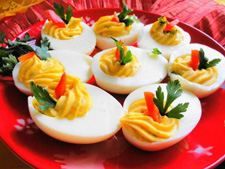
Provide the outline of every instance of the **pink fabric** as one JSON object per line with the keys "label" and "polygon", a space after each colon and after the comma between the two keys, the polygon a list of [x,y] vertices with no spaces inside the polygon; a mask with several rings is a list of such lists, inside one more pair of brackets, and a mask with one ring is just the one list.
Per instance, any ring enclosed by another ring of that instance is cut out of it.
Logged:
{"label": "pink fabric", "polygon": [[[191,25],[195,26],[208,34],[218,41],[222,45],[225,47],[225,6],[219,5],[213,0],[126,0],[127,5],[134,9],[143,10],[173,18],[177,18],[182,21]],[[6,18],[0,21],[0,31],[6,32],[7,38],[12,38],[31,25],[40,20],[43,19],[43,12],[47,9],[52,8],[52,0],[48,0],[38,5],[32,7],[24,14],[19,14],[16,16]],[[94,0],[96,1],[88,0],[74,0],[75,8],[77,10],[87,9],[94,8],[105,8],[110,7],[119,8],[121,5],[121,0]]]}

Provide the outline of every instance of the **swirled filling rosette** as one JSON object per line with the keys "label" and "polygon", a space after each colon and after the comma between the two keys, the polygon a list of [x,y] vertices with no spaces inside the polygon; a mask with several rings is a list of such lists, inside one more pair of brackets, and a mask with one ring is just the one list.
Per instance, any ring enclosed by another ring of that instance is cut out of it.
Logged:
{"label": "swirled filling rosette", "polygon": [[152,50],[154,48],[158,48],[166,58],[169,58],[172,52],[190,43],[191,39],[189,33],[185,32],[182,28],[178,26],[179,20],[168,21],[166,17],[162,16],[158,18],[158,20],[151,24],[145,26],[138,39],[138,46],[141,48]]}
{"label": "swirled filling rosette", "polygon": [[121,12],[120,13],[116,13],[116,12],[112,15],[104,16],[100,17],[93,26],[93,29],[96,35],[97,41],[97,47],[101,49],[105,49],[115,47],[115,45],[111,37],[113,37],[121,41],[126,45],[130,45],[136,42],[138,37],[139,32],[140,32],[143,27],[143,24],[139,21],[135,15],[130,15],[132,12],[132,10],[127,8],[126,4],[123,3],[123,8]]}
{"label": "swirled filling rosette", "polygon": [[207,46],[200,44],[191,44],[187,46],[172,53],[169,63],[169,75],[172,80],[178,79],[180,82],[183,88],[190,91],[196,95],[201,98],[209,95],[215,92],[223,83],[225,79],[225,73],[224,75],[225,67],[225,60],[223,55],[217,51]]}
{"label": "swirled filling rosette", "polygon": [[186,91],[182,90],[178,80],[174,81],[171,81],[167,84],[155,84],[147,86],[140,88],[129,94],[124,103],[124,108],[127,113],[121,119],[122,130],[125,137],[130,143],[139,148],[144,150],[151,151],[161,150],[169,147],[175,144],[181,140],[191,132],[197,124],[200,119],[201,115],[201,105],[199,99],[194,95]]}
{"label": "swirled filling rosette", "polygon": [[48,38],[50,42],[53,49],[65,49],[74,50],[81,53],[89,54],[94,50],[96,43],[96,38],[94,33],[92,30],[86,23],[82,22],[82,18],[77,18],[73,17],[73,14],[72,7],[70,6],[64,9],[64,7],[59,4],[55,3],[54,4],[55,11],[51,10],[47,10],[46,12],[47,20],[43,27],[41,34],[42,34],[42,38]]}

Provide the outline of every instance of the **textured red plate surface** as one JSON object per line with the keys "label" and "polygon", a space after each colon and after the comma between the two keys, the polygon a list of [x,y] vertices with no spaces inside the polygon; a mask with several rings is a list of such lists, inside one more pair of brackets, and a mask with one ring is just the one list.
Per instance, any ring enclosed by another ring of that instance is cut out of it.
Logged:
{"label": "textured red plate surface", "polygon": [[[90,168],[94,169],[129,168],[168,168],[190,168],[194,169],[201,168],[210,168],[214,167],[224,160],[225,156],[225,110],[224,106],[225,94],[225,84],[214,94],[206,98],[201,100],[203,111],[203,115],[199,123],[192,133],[179,143],[172,147],[162,151],[154,152],[146,152],[139,150],[127,143],[120,131],[116,136],[108,140],[97,144],[89,145],[77,145],[64,143],[56,140],[46,135],[35,126],[30,118],[27,106],[27,97],[21,93],[16,89],[11,81],[1,80],[0,85],[0,135],[3,141],[18,155],[28,163],[34,167],[41,169],[79,169]],[[190,26],[181,23],[178,25],[190,33],[192,37],[192,42],[198,42],[209,46],[219,51],[225,55],[225,50],[215,41],[205,34]],[[92,10],[80,11],[75,14],[78,16],[83,16],[86,22],[91,24],[100,16],[113,13],[114,9],[103,9],[101,10]],[[146,24],[154,21],[159,16],[139,11],[135,11],[136,15]],[[32,35],[38,38],[40,32],[41,22],[26,30]],[[116,98],[123,100],[126,96],[118,96],[117,94]]]}

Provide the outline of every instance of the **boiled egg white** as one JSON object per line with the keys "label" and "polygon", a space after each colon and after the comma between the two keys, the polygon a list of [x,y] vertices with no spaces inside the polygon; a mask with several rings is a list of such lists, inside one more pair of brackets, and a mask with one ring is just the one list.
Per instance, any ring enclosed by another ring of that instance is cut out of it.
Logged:
{"label": "boiled egg white", "polygon": [[[138,38],[139,33],[141,32],[144,25],[142,24],[144,23],[138,22],[135,21],[132,25],[132,27],[129,33],[129,34],[116,37],[113,38],[115,38],[119,41],[121,41],[126,45],[130,45],[136,42]],[[96,44],[98,48],[103,50],[106,49],[111,48],[116,46],[114,41],[113,41],[111,37],[105,37],[100,35],[96,35],[96,40],[97,40]]]}
{"label": "boiled egg white", "polygon": [[[74,50],[80,53],[89,54],[91,54],[94,49],[95,49],[96,41],[96,37],[94,32],[93,31],[86,23],[82,22],[81,21],[81,25],[83,29],[81,34],[77,36],[74,36],[72,39],[64,40],[57,39],[48,35],[44,33],[43,29],[41,33],[42,37],[43,38],[47,37],[50,43],[51,48],[56,49],[70,50]],[[47,20],[45,24],[49,23],[48,22]],[[46,26],[44,24],[43,28]]]}
{"label": "boiled egg white", "polygon": [[86,82],[91,78],[92,74],[91,69],[92,57],[89,56],[85,54],[79,53],[75,51],[71,50],[53,50],[48,52],[52,58],[55,58],[61,62],[65,68],[66,72],[67,73],[74,76],[79,78],[82,82]]}
{"label": "boiled egg white", "polygon": [[[177,104],[182,103],[188,102],[189,104],[187,111],[183,113],[184,117],[180,119],[179,118],[179,123],[177,128],[173,131],[173,135],[169,138],[162,141],[156,142],[145,142],[137,138],[133,135],[125,128],[122,127],[122,130],[125,137],[131,144],[143,150],[150,151],[155,151],[164,149],[169,147],[177,143],[187,136],[195,128],[201,117],[201,104],[199,100],[196,96],[191,93],[187,91],[183,91],[183,92],[180,97],[177,98],[172,104],[172,105],[176,106]],[[123,106],[125,111],[128,112],[128,109],[131,104],[135,101],[139,99],[144,98],[144,92],[150,92],[155,93],[155,92],[160,85],[162,89],[162,90],[165,94],[167,93],[166,86],[166,84],[152,84],[154,85],[149,85],[138,89],[128,95],[125,101]]]}
{"label": "boiled egg white", "polygon": [[180,44],[172,46],[167,45],[163,45],[159,43],[152,38],[150,34],[150,30],[151,30],[153,24],[149,24],[144,27],[142,31],[139,35],[140,35],[138,39],[138,45],[139,47],[144,49],[153,50],[154,48],[158,48],[166,58],[169,58],[172,52],[190,43],[191,39],[191,35],[190,37],[189,33],[185,32],[181,27],[177,26],[176,27],[182,34],[183,35],[183,39]]}
{"label": "boiled egg white", "polygon": [[[70,50],[53,50],[48,52],[52,58],[55,58],[60,61],[60,63],[64,66],[66,74],[72,75],[81,79],[82,82],[86,82],[92,77],[91,66],[92,61],[92,57],[89,56],[85,54],[77,53],[76,51]],[[15,86],[22,92],[27,95],[31,95],[32,94],[30,89],[26,87],[23,83],[18,80],[18,76],[21,65],[21,63],[17,63],[13,70],[12,75],[14,82]]]}
{"label": "boiled egg white", "polygon": [[32,102],[35,97],[29,96],[28,99],[28,104],[30,115],[34,122],[43,132],[52,137],[59,140],[70,143],[83,144],[87,144],[96,143],[107,139],[114,135],[120,128],[120,119],[124,113],[123,109],[120,103],[113,97],[109,94],[103,90],[97,87],[92,85],[86,84],[86,87],[92,99],[93,104],[91,108],[87,113],[87,114],[82,117],[76,118],[72,120],[64,119],[60,119],[53,117],[47,116],[38,112],[33,106]]}
{"label": "boiled egg white", "polygon": [[190,91],[200,98],[205,97],[215,92],[223,83],[225,79],[225,59],[223,55],[219,52],[205,45],[200,44],[196,43],[193,43],[173,52],[171,55],[169,62],[169,65],[172,65],[176,58],[186,54],[191,54],[191,51],[194,50],[200,50],[201,47],[204,51],[205,55],[209,60],[209,61],[217,58],[221,59],[221,60],[216,66],[218,72],[218,76],[216,82],[209,86],[203,85],[189,81],[181,76],[172,72],[171,71],[169,68],[169,75],[172,80],[179,80],[183,88]]}
{"label": "boiled egg white", "polygon": [[96,54],[93,58],[92,67],[92,71],[95,77],[96,81],[97,84],[102,88],[113,93],[123,94],[127,94],[140,87],[146,85],[160,82],[166,77],[167,73],[167,61],[162,55],[158,55],[158,57],[154,58],[150,56],[151,52],[151,51],[141,49],[130,46],[128,46],[128,48],[137,59],[139,63],[139,67],[137,71],[133,76],[127,77],[121,77],[111,76],[103,72],[100,67],[100,63],[99,61],[102,55],[113,49],[107,49],[100,52]]}

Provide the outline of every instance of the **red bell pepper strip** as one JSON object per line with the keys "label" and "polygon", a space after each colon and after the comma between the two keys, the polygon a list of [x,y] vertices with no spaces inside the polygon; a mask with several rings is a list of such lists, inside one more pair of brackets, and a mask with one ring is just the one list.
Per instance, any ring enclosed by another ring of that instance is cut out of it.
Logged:
{"label": "red bell pepper strip", "polygon": [[116,57],[116,61],[120,61],[120,52],[118,48],[116,48],[115,57]]}
{"label": "red bell pepper strip", "polygon": [[63,73],[59,82],[55,89],[55,95],[56,99],[58,99],[63,95],[64,95],[66,88],[66,75],[67,74]]}
{"label": "red bell pepper strip", "polygon": [[119,22],[119,18],[116,16],[112,16],[114,17],[110,20],[114,22]]}
{"label": "red bell pepper strip", "polygon": [[65,27],[66,25],[62,19],[52,10],[47,10],[46,13],[47,19],[52,21],[53,23],[59,27]]}
{"label": "red bell pepper strip", "polygon": [[168,23],[167,24],[165,28],[164,27],[164,31],[169,32],[173,29],[173,27],[179,23],[179,20],[177,19],[173,20],[172,22]]}
{"label": "red bell pepper strip", "polygon": [[23,55],[18,58],[19,62],[23,62],[33,57],[34,55],[35,57],[35,52],[31,52],[27,53]]}
{"label": "red bell pepper strip", "polygon": [[191,61],[189,62],[189,66],[192,67],[193,70],[197,70],[199,66],[200,62],[199,56],[200,54],[199,55],[199,50],[192,50],[191,53]]}
{"label": "red bell pepper strip", "polygon": [[157,107],[154,103],[153,98],[154,100],[154,94],[151,92],[144,92],[145,100],[147,107],[147,112],[144,112],[151,117],[152,117],[153,120],[157,122],[160,122],[160,116],[161,116]]}

